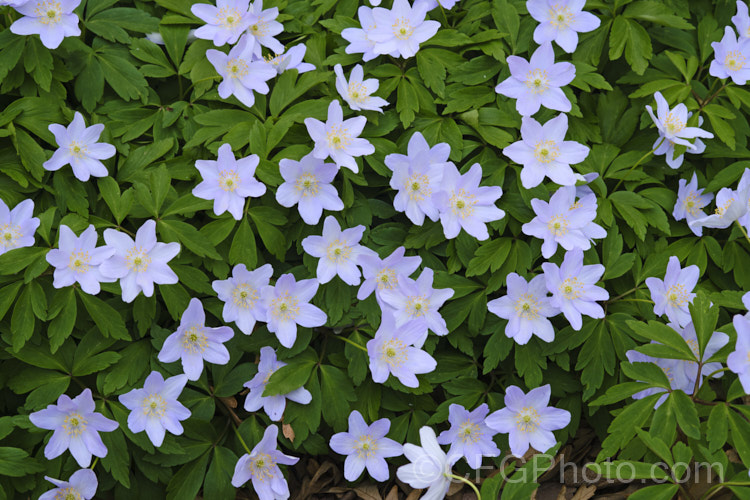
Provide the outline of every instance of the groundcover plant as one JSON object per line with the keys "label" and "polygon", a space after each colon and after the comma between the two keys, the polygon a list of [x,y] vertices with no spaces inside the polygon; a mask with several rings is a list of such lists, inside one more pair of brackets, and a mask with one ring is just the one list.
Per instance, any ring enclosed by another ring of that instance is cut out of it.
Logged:
{"label": "groundcover plant", "polygon": [[0,500],[162,499],[465,499],[588,498],[611,494],[646,499],[750,498],[750,124],[750,17],[745,0],[271,0],[198,0],[0,0]]}

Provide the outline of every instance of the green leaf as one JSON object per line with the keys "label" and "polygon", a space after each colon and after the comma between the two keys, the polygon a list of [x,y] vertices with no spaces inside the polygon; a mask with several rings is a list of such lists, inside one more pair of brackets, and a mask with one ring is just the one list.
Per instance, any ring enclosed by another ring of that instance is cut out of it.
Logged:
{"label": "green leaf", "polygon": [[279,260],[284,261],[288,243],[283,233],[274,226],[270,224],[261,216],[256,212],[251,209],[250,214],[266,249],[274,255]]}
{"label": "green leaf", "polygon": [[204,238],[194,226],[185,222],[171,219],[163,219],[158,221],[157,226],[166,241],[178,241],[184,245],[192,252],[199,256],[218,260],[222,258],[216,251],[213,245]]}
{"label": "green leaf", "polygon": [[641,0],[629,4],[623,13],[623,16],[630,18],[653,23],[682,30],[691,30],[695,29],[689,22],[675,14],[665,3],[651,0]]}
{"label": "green leaf", "polygon": [[675,356],[683,356],[676,359],[683,359],[697,362],[698,359],[682,336],[672,328],[664,324],[657,321],[649,321],[648,324],[636,321],[627,321],[627,324],[635,334],[647,341],[656,341],[667,346],[672,348],[675,352]]}
{"label": "green leaf", "polygon": [[652,49],[651,40],[645,28],[635,21],[624,16],[617,16],[614,21],[610,35],[610,43],[609,58],[613,61],[620,58],[624,50],[626,59],[632,68],[634,72],[640,75],[644,73],[653,54]]}
{"label": "green leaf", "polygon": [[50,50],[43,46],[40,39],[36,37],[32,37],[28,39],[25,47],[23,61],[26,72],[30,74],[38,85],[45,91],[50,91],[50,87],[52,80],[53,58]]}
{"label": "green leaf", "polygon": [[615,385],[609,388],[606,393],[589,403],[589,406],[607,406],[630,397],[634,394],[648,388],[647,384],[640,382],[627,382]]}
{"label": "green leaf", "polygon": [[344,429],[350,412],[349,402],[355,401],[357,398],[353,387],[350,380],[342,370],[328,365],[319,365],[320,381],[322,400],[326,402],[322,407],[323,419],[336,430]]}
{"label": "green leaf", "polygon": [[24,288],[15,306],[11,318],[10,330],[12,335],[12,343],[14,352],[18,352],[33,335],[36,322],[32,306],[32,288],[28,286]]}
{"label": "green leaf", "polygon": [[44,471],[45,467],[34,459],[29,456],[28,452],[18,448],[8,447],[0,447],[0,475],[8,477],[22,477],[28,474],[34,474]]}
{"label": "green leaf", "polygon": [[275,371],[271,376],[263,392],[264,397],[268,396],[281,395],[287,394],[303,386],[308,380],[317,363],[317,357],[309,351],[307,351],[298,357],[301,359],[291,362]]}
{"label": "green leaf", "polygon": [[675,484],[657,484],[659,485],[648,486],[638,489],[627,497],[628,499],[639,500],[672,500],[679,489],[679,485]]}
{"label": "green leaf", "polygon": [[699,353],[699,358],[704,360],[705,347],[713,335],[718,321],[719,313],[719,306],[712,305],[706,294],[702,291],[698,291],[693,301],[688,305],[698,341]]}
{"label": "green leaf", "polygon": [[199,491],[202,483],[203,484],[210,453],[203,453],[199,458],[181,467],[168,483],[166,500],[181,500],[189,498],[195,498]]}
{"label": "green leaf", "polygon": [[721,448],[727,442],[728,436],[729,412],[726,404],[716,404],[712,409],[707,422],[706,431],[706,436],[709,444],[708,449],[713,452]]}
{"label": "green leaf", "polygon": [[240,263],[245,264],[248,269],[252,269],[256,267],[257,263],[257,251],[255,237],[251,227],[248,222],[247,218],[243,218],[237,231],[232,241],[229,253],[229,260],[230,264],[235,265]]}
{"label": "green leaf", "polygon": [[66,287],[57,292],[51,304],[52,309],[64,310],[55,317],[49,324],[47,331],[50,343],[50,350],[53,355],[71,334],[77,318],[77,304],[73,287]]}
{"label": "green leaf", "polygon": [[95,53],[102,68],[104,78],[110,86],[123,100],[128,101],[135,99],[147,98],[148,93],[148,83],[142,75],[130,61],[125,56],[128,52],[121,52],[113,48],[105,48]]}
{"label": "green leaf", "polygon": [[637,429],[637,433],[639,437],[648,448],[671,467],[673,467],[675,461],[672,456],[669,446],[659,437],[648,433],[641,429]]}
{"label": "green leaf", "polygon": [[668,479],[666,472],[657,464],[648,463],[625,460],[617,460],[610,462],[587,464],[587,468],[606,478],[617,479],[623,481],[630,481],[640,479],[657,479],[659,480]]}
{"label": "green leaf", "polygon": [[95,296],[86,293],[78,289],[78,295],[87,311],[101,333],[106,337],[110,337],[116,339],[130,340],[131,338],[120,313],[107,303]]}
{"label": "green leaf", "polygon": [[750,464],[750,423],[746,420],[746,416],[744,417],[735,411],[729,411],[729,428],[731,432],[731,441],[745,466],[746,469],[748,464]]}
{"label": "green leaf", "polygon": [[681,390],[671,392],[669,399],[672,399],[678,424],[684,433],[689,437],[696,439],[700,439],[701,435],[700,426],[697,410],[693,401]]}
{"label": "green leaf", "polygon": [[213,458],[206,474],[203,491],[203,498],[206,500],[234,500],[236,497],[236,489],[232,486],[231,481],[238,458],[232,450],[222,446],[218,446],[214,448]]}

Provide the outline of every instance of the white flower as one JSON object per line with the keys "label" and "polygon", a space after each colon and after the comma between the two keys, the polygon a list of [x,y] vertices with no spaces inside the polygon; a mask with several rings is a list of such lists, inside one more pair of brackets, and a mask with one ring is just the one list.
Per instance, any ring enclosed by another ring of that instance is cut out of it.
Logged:
{"label": "white flower", "polygon": [[325,162],[321,159],[315,158],[310,152],[299,161],[288,159],[282,159],[279,163],[280,173],[285,182],[278,187],[276,194],[276,199],[279,204],[285,207],[291,207],[297,204],[300,215],[306,224],[314,225],[318,223],[322,215],[323,210],[339,211],[344,209],[343,201],[339,198],[337,190],[331,183],[339,169],[335,164]]}
{"label": "white flower", "polygon": [[356,263],[361,255],[373,252],[359,244],[365,229],[362,224],[342,231],[339,222],[332,216],[326,216],[321,236],[314,235],[308,236],[302,241],[302,247],[307,254],[319,258],[317,270],[317,279],[322,284],[329,282],[337,274],[347,284],[354,286],[359,285],[361,275]]}
{"label": "white flower", "polygon": [[368,140],[358,137],[366,125],[367,119],[363,116],[359,116],[345,120],[343,118],[343,111],[338,100],[333,100],[329,106],[328,111],[328,117],[326,123],[313,118],[306,118],[304,122],[311,137],[316,144],[312,154],[315,158],[324,159],[331,157],[338,167],[344,166],[354,172],[358,172],[358,166],[354,158],[356,156],[368,155],[374,153],[375,148]]}
{"label": "white flower", "polygon": [[388,10],[380,7],[373,9],[373,17],[376,23],[376,27],[368,32],[367,37],[376,42],[373,51],[377,54],[388,54],[396,52],[403,58],[413,57],[419,49],[419,44],[426,41],[436,34],[440,26],[439,22],[431,20],[426,20],[426,14],[428,10],[428,4],[417,0],[412,7],[407,0],[394,0],[392,9]]}
{"label": "white flower", "polygon": [[345,78],[341,64],[334,65],[334,71],[336,75],[336,87],[339,94],[347,103],[351,109],[355,111],[366,110],[372,110],[382,112],[382,107],[389,104],[383,98],[370,96],[379,88],[379,84],[378,80],[374,78],[363,80],[364,75],[362,66],[358,64],[351,70],[349,81]]}
{"label": "white flower", "polygon": [[53,286],[60,289],[78,282],[84,292],[95,295],[100,292],[100,282],[114,282],[114,279],[103,276],[100,270],[100,264],[113,255],[115,250],[108,246],[96,248],[97,232],[92,224],[78,238],[67,225],[60,225],[58,249],[51,249],[46,256],[46,260],[55,268]]}
{"label": "white flower", "polygon": [[408,484],[414,489],[429,489],[422,497],[421,500],[441,500],[445,498],[451,483],[451,468],[461,455],[453,452],[448,455],[440,448],[434,431],[431,427],[424,426],[419,430],[422,447],[408,443],[403,446],[403,453],[411,463],[399,467],[397,471],[398,479]]}
{"label": "white flower", "polygon": [[257,321],[266,321],[266,312],[260,300],[260,291],[263,287],[268,285],[273,272],[271,264],[266,264],[252,271],[248,271],[244,264],[237,264],[232,271],[232,276],[225,280],[217,280],[212,282],[212,288],[217,292],[219,299],[224,302],[223,317],[226,322],[234,321],[239,329],[246,335],[250,335]]}
{"label": "white flower", "polygon": [[86,128],[83,116],[79,112],[75,112],[74,118],[67,128],[59,124],[51,124],[48,128],[54,135],[59,147],[50,159],[43,163],[43,169],[50,171],[56,171],[65,165],[70,164],[76,178],[84,182],[89,180],[90,176],[99,177],[104,177],[108,175],[107,167],[99,160],[107,159],[113,156],[117,152],[111,144],[97,142],[104,128],[104,124],[95,124]]}
{"label": "white flower", "polygon": [[284,51],[284,46],[273,37],[283,32],[283,25],[275,20],[278,16],[280,10],[276,7],[269,9],[263,10],[263,4],[262,0],[257,0],[250,5],[249,16],[249,26],[247,32],[255,41],[254,50],[256,57],[261,57],[261,46],[265,46],[275,53],[279,54]]}

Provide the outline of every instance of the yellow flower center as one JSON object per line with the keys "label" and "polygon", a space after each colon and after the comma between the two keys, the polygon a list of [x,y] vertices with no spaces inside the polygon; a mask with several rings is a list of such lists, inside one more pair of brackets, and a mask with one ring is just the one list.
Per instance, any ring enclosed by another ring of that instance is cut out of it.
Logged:
{"label": "yellow flower center", "polygon": [[551,162],[555,160],[560,155],[560,151],[558,145],[553,141],[548,140],[540,142],[535,146],[534,153],[535,158],[540,162],[546,164]]}
{"label": "yellow flower center", "polygon": [[452,209],[452,213],[462,219],[466,218],[472,215],[474,211],[474,207],[476,203],[476,199],[474,195],[467,193],[463,188],[457,191],[454,191],[450,198],[449,203]]}
{"label": "yellow flower center", "polygon": [[151,262],[151,259],[148,254],[143,248],[137,247],[132,247],[127,253],[125,259],[128,269],[136,273],[146,272]]}
{"label": "yellow flower center", "polygon": [[548,230],[556,237],[560,237],[565,235],[568,231],[569,222],[565,216],[561,214],[558,214],[551,218],[548,223]]}
{"label": "yellow flower center", "polygon": [[379,289],[393,289],[398,283],[398,279],[395,270],[388,268],[380,271],[377,276],[377,285]]}
{"label": "yellow flower center", "polygon": [[317,195],[320,189],[318,179],[313,174],[309,173],[304,173],[298,177],[295,183],[295,189],[299,192],[302,197],[313,196]]}
{"label": "yellow flower center", "polygon": [[335,149],[343,149],[347,147],[351,142],[352,138],[350,133],[341,126],[332,126],[329,130],[326,135],[328,144],[330,148]]}
{"label": "yellow flower center", "polygon": [[243,309],[248,309],[254,306],[259,297],[257,289],[246,283],[241,283],[234,288],[232,292],[232,300],[235,305]]}
{"label": "yellow flower center", "polygon": [[166,413],[167,407],[167,402],[158,394],[151,394],[144,398],[142,406],[143,412],[146,417],[162,418]]}
{"label": "yellow flower center", "polygon": [[87,426],[87,422],[80,413],[74,412],[65,417],[63,424],[63,428],[69,436],[77,437],[81,435],[85,430]]}
{"label": "yellow flower center", "polygon": [[533,294],[526,293],[517,299],[514,306],[515,310],[521,318],[531,320],[538,318],[539,314],[540,305]]}
{"label": "yellow flower center", "polygon": [[4,248],[5,250],[9,250],[14,248],[18,245],[18,241],[23,235],[18,225],[4,224],[6,225],[0,225],[0,247]]}
{"label": "yellow flower center", "polygon": [[298,300],[294,297],[287,294],[282,294],[282,295],[273,299],[270,309],[271,314],[280,321],[285,321],[294,320],[299,312]]}
{"label": "yellow flower center", "polygon": [[725,57],[724,64],[726,68],[732,71],[738,71],[744,68],[745,62],[745,58],[740,51],[730,51]]}
{"label": "yellow flower center", "polygon": [[535,94],[540,94],[545,92],[549,87],[549,77],[546,71],[539,69],[534,69],[533,71],[529,71],[526,78],[525,83],[528,89]]}
{"label": "yellow flower center", "polygon": [[38,2],[34,10],[38,21],[43,24],[48,25],[56,24],[60,22],[62,17],[62,8],[60,2],[52,0],[54,1],[48,1]]}
{"label": "yellow flower center", "polygon": [[381,353],[381,360],[393,368],[400,366],[408,361],[408,346],[399,340],[393,339],[384,342]]}
{"label": "yellow flower center", "polygon": [[539,415],[535,408],[525,407],[516,415],[516,426],[519,431],[524,432],[532,433],[536,431],[539,425]]}
{"label": "yellow flower center", "polygon": [[583,288],[584,284],[574,277],[568,278],[563,281],[559,288],[565,297],[565,298],[570,300],[579,298],[583,292]]}
{"label": "yellow flower center", "polygon": [[184,332],[182,339],[182,345],[184,350],[190,353],[204,353],[208,345],[208,340],[204,331],[204,325],[193,325]]}
{"label": "yellow flower center", "polygon": [[407,40],[413,35],[414,29],[407,18],[401,17],[395,21],[392,25],[393,34],[397,38],[401,40]]}
{"label": "yellow flower center", "polygon": [[673,305],[677,307],[682,307],[688,303],[690,297],[689,293],[682,284],[676,284],[667,289],[667,298],[669,302]]}
{"label": "yellow flower center", "polygon": [[69,259],[69,268],[78,273],[84,273],[88,272],[89,268],[89,263],[91,258],[88,252],[84,251],[80,251],[76,252],[71,252]]}

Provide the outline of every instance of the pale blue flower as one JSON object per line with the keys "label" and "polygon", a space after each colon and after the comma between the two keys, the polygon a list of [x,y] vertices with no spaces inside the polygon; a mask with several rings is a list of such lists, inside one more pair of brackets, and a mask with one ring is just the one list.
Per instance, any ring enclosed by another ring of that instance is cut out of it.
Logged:
{"label": "pale blue flower", "polygon": [[[669,168],[677,169],[682,165],[684,154],[674,158],[675,145],[687,146],[687,152],[698,154],[705,150],[705,144],[698,138],[714,138],[713,134],[698,127],[691,127],[685,126],[692,113],[688,113],[686,105],[681,103],[670,110],[669,105],[660,92],[653,94],[657,104],[656,116],[650,104],[645,106],[659,132],[659,136],[654,144],[654,155],[666,155],[666,160]],[[701,118],[698,125],[702,124]]]}
{"label": "pale blue flower", "polygon": [[[677,199],[673,211],[673,216],[676,221],[685,219],[688,224],[706,216],[703,208],[709,204],[713,198],[713,194],[703,194],[703,188],[698,188],[697,176],[694,172],[689,184],[684,178],[679,180]],[[702,226],[689,226],[696,236],[702,236]]]}
{"label": "pale blue flower", "polygon": [[[380,55],[375,53],[374,49],[376,42],[370,38],[369,33],[377,26],[373,17],[373,9],[366,6],[359,6],[357,16],[362,28],[346,28],[342,30],[341,36],[350,43],[345,49],[346,54],[362,53],[364,62],[370,61]],[[394,51],[391,55],[393,57],[398,57],[399,53]]]}
{"label": "pale blue flower", "polygon": [[58,170],[64,166],[70,164],[74,175],[80,181],[88,181],[91,176],[98,177],[108,177],[108,170],[101,160],[110,158],[115,155],[116,151],[115,147],[107,143],[97,142],[105,127],[103,124],[95,124],[87,128],[82,113],[75,112],[73,121],[66,127],[59,124],[50,124],[48,128],[53,134],[58,145],[57,149],[49,160],[45,161],[42,166],[45,170],[52,171]]}
{"label": "pale blue flower", "polygon": [[261,197],[266,191],[266,186],[254,177],[255,171],[259,163],[259,156],[254,154],[236,160],[230,144],[226,143],[219,147],[216,161],[212,160],[196,160],[195,165],[203,179],[192,191],[193,195],[199,198],[207,200],[214,200],[214,213],[219,216],[227,210],[237,220],[242,220],[246,199],[250,197]]}
{"label": "pale blue flower", "polygon": [[29,0],[23,3],[15,2],[14,9],[24,16],[16,20],[10,27],[11,32],[18,35],[26,35],[39,34],[43,45],[51,50],[57,48],[65,37],[72,36],[79,36],[81,32],[78,25],[79,19],[73,12],[80,4],[82,0]]}
{"label": "pale blue flower", "polygon": [[236,44],[243,32],[250,26],[251,17],[248,11],[249,5],[249,0],[216,0],[216,6],[208,4],[196,3],[191,6],[191,12],[206,23],[195,31],[195,37],[201,39],[212,40],[215,46],[221,46],[227,43],[231,45]]}
{"label": "pale blue flower", "polygon": [[205,313],[201,301],[196,298],[192,298],[182,315],[180,325],[176,331],[167,337],[158,355],[159,362],[169,363],[180,360],[184,371],[189,380],[198,380],[203,370],[203,361],[223,365],[229,363],[230,355],[227,349],[223,344],[234,336],[234,332],[231,327],[223,326],[213,328],[205,326]]}
{"label": "pale blue flower", "polygon": [[157,242],[155,229],[156,225],[155,220],[148,220],[137,230],[135,240],[123,232],[112,229],[106,229],[103,234],[106,244],[115,250],[114,254],[100,265],[100,270],[103,276],[120,280],[123,301],[131,303],[142,290],[146,297],[152,296],[154,291],[154,284],[174,284],[178,282],[178,277],[167,264],[180,252],[180,244],[175,242],[167,243]]}
{"label": "pale blue flower", "polygon": [[266,311],[260,299],[260,293],[263,287],[268,285],[273,272],[271,264],[266,264],[252,271],[248,271],[244,264],[237,264],[232,271],[232,276],[225,280],[216,280],[212,282],[212,287],[224,304],[222,318],[227,322],[234,321],[239,329],[246,335],[250,335],[257,321],[266,321]]}
{"label": "pale blue flower", "polygon": [[286,404],[287,399],[300,404],[309,404],[312,400],[311,393],[302,386],[289,393],[271,396],[263,396],[263,393],[272,374],[281,367],[286,366],[286,363],[277,360],[276,352],[269,346],[260,348],[260,357],[258,367],[258,373],[243,386],[249,389],[244,405],[245,410],[252,412],[258,411],[262,407],[271,420],[276,421],[281,420]]}
{"label": "pale blue flower", "polygon": [[375,54],[391,54],[395,52],[403,58],[409,58],[415,56],[419,49],[419,45],[431,38],[436,34],[440,26],[439,22],[432,20],[426,20],[428,5],[420,1],[415,1],[413,6],[406,0],[394,0],[391,10],[378,7],[373,9],[372,13],[376,26],[368,31],[368,37],[376,43],[373,49]]}
{"label": "pale blue flower", "polygon": [[654,302],[654,313],[658,316],[666,314],[670,322],[683,326],[687,325],[691,320],[689,305],[695,296],[693,290],[697,283],[699,276],[699,268],[695,265],[691,265],[681,270],[679,259],[675,256],[670,256],[668,263],[665,276],[663,280],[653,277],[646,278],[645,282],[650,291],[651,297]]}
{"label": "pale blue flower", "polygon": [[[660,368],[666,376],[672,390],[681,390],[687,394],[692,394],[693,386],[686,376],[684,370],[681,371],[676,368],[681,360],[661,358],[654,358],[646,355],[634,350],[630,350],[625,353],[627,358],[630,363],[636,363],[649,362],[654,364]],[[650,387],[632,395],[632,398],[638,400],[654,394],[662,394],[656,401],[654,405],[654,409],[658,408],[665,401],[669,395],[667,389],[659,387]],[[653,340],[652,343],[657,344]]]}
{"label": "pale blue flower", "polygon": [[597,319],[604,318],[604,309],[596,302],[609,299],[609,294],[603,287],[595,286],[605,271],[604,265],[583,265],[583,252],[580,248],[566,252],[560,267],[553,263],[546,262],[542,264],[547,288],[552,294],[550,306],[560,309],[575,331],[582,328],[582,314]]}
{"label": "pale blue flower", "polygon": [[248,35],[255,41],[254,48],[254,53],[257,58],[261,57],[262,51],[261,46],[267,47],[274,53],[279,54],[284,51],[283,45],[275,39],[275,36],[283,32],[283,25],[275,19],[280,15],[278,7],[263,10],[263,0],[256,0],[250,4],[249,11],[249,17],[250,23],[247,31]]}
{"label": "pale blue flower", "polygon": [[419,430],[421,446],[408,443],[403,446],[403,452],[410,463],[399,467],[397,471],[397,478],[415,489],[427,489],[426,493],[421,496],[421,500],[443,500],[446,496],[451,484],[451,468],[460,457],[459,454],[451,452],[447,454],[443,451],[438,443],[434,430],[430,427],[424,426]]}
{"label": "pale blue flower", "polygon": [[581,10],[585,5],[585,0],[527,0],[526,5],[530,15],[539,23],[534,32],[534,41],[538,44],[554,41],[567,53],[573,53],[578,43],[578,33],[589,32],[598,28],[601,22],[595,15]]}
{"label": "pale blue flower", "polygon": [[311,152],[298,161],[283,158],[279,163],[280,173],[285,182],[277,188],[276,199],[279,204],[285,207],[291,207],[296,204],[301,217],[306,224],[314,225],[318,223],[324,210],[340,211],[345,207],[336,189],[331,183],[339,169],[335,164],[325,162],[321,159],[315,158]]}
{"label": "pale blue flower", "polygon": [[97,239],[97,233],[95,227],[91,224],[78,238],[68,226],[61,224],[59,228],[59,236],[58,249],[52,249],[46,255],[46,261],[55,267],[53,285],[56,288],[68,287],[78,282],[84,292],[95,295],[100,292],[100,282],[114,282],[114,278],[107,278],[100,272],[100,265],[114,254],[115,250],[108,246],[96,247]]}
{"label": "pale blue flower", "polygon": [[539,185],[546,176],[559,185],[570,186],[575,185],[579,178],[569,165],[582,162],[588,156],[590,149],[576,141],[564,141],[568,128],[568,120],[567,115],[561,114],[542,125],[531,117],[523,117],[522,121],[521,132],[522,139],[504,148],[503,153],[516,163],[523,166],[520,176],[524,188],[529,189]]}
{"label": "pale blue flower", "polygon": [[750,17],[747,4],[742,0],[736,0],[737,13],[731,19],[736,28],[740,38],[745,39],[750,38]]}
{"label": "pale blue flower", "polygon": [[375,150],[374,146],[366,139],[359,137],[367,122],[366,116],[359,116],[344,120],[341,106],[338,100],[334,100],[329,104],[327,121],[324,123],[319,120],[310,117],[305,119],[304,122],[310,136],[316,145],[312,153],[315,158],[322,159],[331,158],[338,167],[345,167],[357,173],[359,168],[354,157],[372,154]]}
{"label": "pale blue flower", "polygon": [[273,57],[266,57],[266,61],[280,74],[287,70],[296,69],[299,74],[317,69],[313,64],[302,62],[306,52],[306,44],[300,43],[282,52],[277,54]]}
{"label": "pale blue flower", "polygon": [[486,425],[485,420],[489,412],[488,404],[484,403],[470,412],[460,405],[452,403],[449,407],[449,421],[451,425],[450,429],[442,432],[437,438],[437,442],[442,445],[451,445],[450,453],[464,457],[471,468],[480,469],[482,462],[482,457],[496,457],[500,455],[500,451],[492,438],[497,432],[492,430]]}
{"label": "pale blue flower", "polygon": [[509,443],[512,454],[517,457],[523,457],[528,450],[530,446],[543,454],[555,445],[557,441],[552,431],[565,428],[570,422],[571,414],[566,410],[549,407],[549,401],[552,390],[548,384],[525,393],[518,386],[509,386],[506,390],[505,400],[506,407],[489,415],[485,421],[486,425],[497,432],[509,434]]}
{"label": "pale blue flower", "polygon": [[597,210],[596,196],[592,193],[576,201],[576,188],[572,186],[562,186],[551,196],[549,202],[534,198],[530,201],[536,217],[522,226],[522,233],[545,240],[541,247],[543,258],[549,258],[556,252],[558,244],[566,250],[580,249],[589,250],[592,239],[606,237],[606,231],[592,221],[596,218]]}
{"label": "pale blue flower", "polygon": [[709,75],[722,79],[731,78],[733,82],[738,85],[745,85],[750,76],[750,38],[741,38],[738,40],[734,31],[730,26],[726,26],[724,35],[721,41],[711,43],[714,53],[714,59],[711,63],[709,70]]}
{"label": "pale blue flower", "polygon": [[245,454],[237,461],[231,483],[237,489],[250,480],[254,489],[260,500],[287,500],[290,495],[288,485],[278,465],[295,465],[299,459],[295,457],[288,456],[277,450],[278,426],[270,425],[265,431],[262,439],[252,450],[250,454]]}
{"label": "pale blue flower", "polygon": [[384,383],[392,373],[403,385],[414,388],[420,386],[416,375],[433,372],[437,364],[433,357],[415,346],[416,344],[421,346],[424,342],[423,330],[419,324],[412,322],[400,327],[396,327],[396,321],[388,311],[384,311],[381,318],[381,324],[373,339],[369,340],[366,345],[369,357],[369,365],[373,381],[377,383]]}
{"label": "pale blue flower", "polygon": [[506,276],[507,286],[507,295],[487,302],[488,310],[500,317],[508,320],[505,330],[506,336],[513,339],[520,345],[524,345],[531,339],[532,335],[536,335],[546,342],[552,342],[554,338],[554,329],[548,318],[557,315],[560,311],[551,305],[544,274],[535,277],[527,283],[524,278],[515,273],[511,273]]}
{"label": "pale blue flower", "polygon": [[135,389],[119,396],[119,400],[127,409],[131,410],[128,416],[128,428],[135,433],[145,431],[151,442],[157,447],[162,445],[167,430],[174,435],[180,435],[184,432],[180,421],[190,418],[191,412],[177,400],[188,380],[187,376],[183,374],[165,379],[158,371],[152,371],[146,379],[142,389]]}
{"label": "pale blue flower", "polygon": [[327,216],[324,222],[322,236],[313,235],[305,237],[301,243],[304,250],[308,255],[319,258],[317,269],[317,279],[322,284],[327,283],[337,275],[346,283],[353,286],[359,285],[361,274],[357,264],[360,256],[374,252],[359,244],[365,229],[364,224],[343,230],[337,220],[332,216]]}
{"label": "pale blue flower", "polygon": [[534,114],[543,106],[549,109],[568,113],[573,107],[561,88],[574,80],[576,71],[574,64],[567,62],[554,63],[554,53],[551,43],[547,42],[540,45],[532,55],[529,62],[518,56],[508,56],[506,60],[512,75],[495,87],[495,92],[516,99],[516,109],[523,116],[530,116]]}
{"label": "pale blue flower", "polygon": [[750,198],[750,185],[746,185],[742,190],[733,190],[727,187],[721,188],[717,194],[715,203],[716,207],[713,213],[701,218],[690,221],[688,225],[695,232],[702,228],[719,228],[723,229],[727,228],[740,219],[747,220],[744,216],[748,213],[748,201]]}
{"label": "pale blue flower", "polygon": [[350,76],[348,82],[345,76],[341,64],[334,65],[334,71],[336,75],[336,88],[339,94],[353,111],[369,110],[374,111],[383,112],[382,107],[389,104],[382,98],[370,95],[378,90],[379,86],[378,80],[374,78],[364,80],[364,72],[362,66],[358,64],[351,70]]}
{"label": "pale blue flower", "polygon": [[252,107],[255,102],[255,92],[266,95],[270,90],[266,82],[277,75],[276,70],[269,64],[263,60],[254,60],[254,40],[247,36],[243,36],[238,43],[226,54],[213,48],[206,51],[206,56],[223,80],[218,87],[218,92],[221,99],[226,99],[233,95],[247,107]]}
{"label": "pale blue flower", "polygon": [[[675,368],[677,376],[688,381],[686,393],[692,394],[696,383],[696,380],[699,376],[698,387],[702,386],[703,378],[722,368],[721,362],[714,362],[706,363],[716,352],[729,342],[729,336],[722,332],[713,332],[704,349],[703,357],[700,356],[698,339],[693,323],[689,322],[684,328],[674,323],[668,323],[670,327],[679,333],[689,346],[696,359],[702,360],[701,370],[699,374],[698,369],[698,363],[694,361],[682,360],[678,360]],[[712,377],[717,378],[722,377],[722,373],[718,373]]]}
{"label": "pale blue flower", "polygon": [[393,173],[390,183],[391,188],[397,191],[393,204],[395,209],[400,212],[404,212],[412,223],[422,225],[424,221],[425,215],[433,221],[437,221],[439,217],[439,211],[435,203],[434,194],[442,189],[441,183],[444,169],[449,165],[450,146],[446,143],[440,143],[431,148],[420,132],[415,132],[410,138],[407,148],[407,155],[393,153],[386,156],[384,163]]}
{"label": "pale blue flower", "polygon": [[64,394],[59,397],[56,405],[48,405],[47,408],[30,414],[29,419],[36,427],[55,431],[45,447],[44,455],[47,459],[51,460],[61,455],[65,450],[69,450],[80,467],[86,467],[90,465],[92,455],[102,458],[107,455],[107,449],[99,436],[99,432],[112,432],[119,426],[117,422],[95,412],[95,406],[91,391],[87,388],[73,399]]}
{"label": "pale blue flower", "polygon": [[335,433],[330,440],[330,446],[333,451],[346,457],[344,465],[344,476],[347,481],[354,481],[358,479],[365,468],[373,479],[379,482],[387,481],[390,476],[388,467],[385,458],[400,456],[403,452],[402,446],[394,440],[385,437],[390,429],[391,423],[387,418],[379,419],[368,426],[360,413],[355,410],[350,413],[348,420],[349,426],[348,432]]}
{"label": "pale blue flower", "polygon": [[[441,289],[433,288],[434,271],[426,267],[417,279],[413,280],[404,275],[398,276],[398,285],[390,289],[381,290],[381,297],[383,302],[392,309],[396,327],[400,328],[405,325],[410,324],[416,325],[421,332],[421,341],[415,342],[418,346],[422,345],[427,336],[428,329],[441,336],[449,334],[445,321],[438,311],[443,304],[454,295],[454,290],[449,288]],[[384,318],[388,316],[386,307],[383,307]]]}
{"label": "pale blue flower", "polygon": [[364,279],[357,295],[358,300],[364,300],[375,291],[376,297],[381,304],[381,295],[383,290],[392,290],[399,284],[399,276],[410,277],[421,263],[421,256],[405,256],[405,248],[402,246],[397,248],[386,259],[380,259],[378,255],[368,253],[360,256],[359,261]]}
{"label": "pale blue flower", "polygon": [[740,314],[734,316],[733,322],[737,335],[735,350],[727,357],[727,366],[733,373],[737,374],[742,385],[743,389],[746,394],[750,394],[750,318]]}
{"label": "pale blue flower", "polygon": [[297,336],[297,325],[312,328],[324,325],[327,320],[327,315],[319,308],[309,303],[315,295],[320,283],[315,279],[301,280],[297,282],[291,273],[281,275],[274,286],[266,286],[261,291],[261,297],[262,303],[267,312],[267,327],[270,332],[275,333],[282,346],[289,348],[293,346]]}
{"label": "pale blue flower", "polygon": [[63,481],[46,476],[45,479],[53,484],[57,487],[48,491],[41,495],[38,500],[88,500],[93,498],[96,492],[98,485],[98,481],[95,473],[91,469],[85,468],[77,471],[72,474],[68,481]]}
{"label": "pale blue flower", "polygon": [[34,203],[30,198],[18,203],[11,211],[2,199],[0,199],[0,256],[8,251],[18,248],[34,246],[34,235],[40,224],[39,218],[33,217]]}
{"label": "pale blue flower", "polygon": [[504,211],[496,207],[496,202],[502,195],[502,188],[498,186],[479,186],[482,178],[482,168],[479,163],[473,164],[467,173],[461,175],[453,163],[448,163],[443,172],[441,184],[442,188],[435,196],[435,203],[438,209],[445,237],[449,239],[456,238],[462,229],[479,240],[485,240],[489,238],[489,233],[486,226],[487,223],[502,219],[505,215]]}

